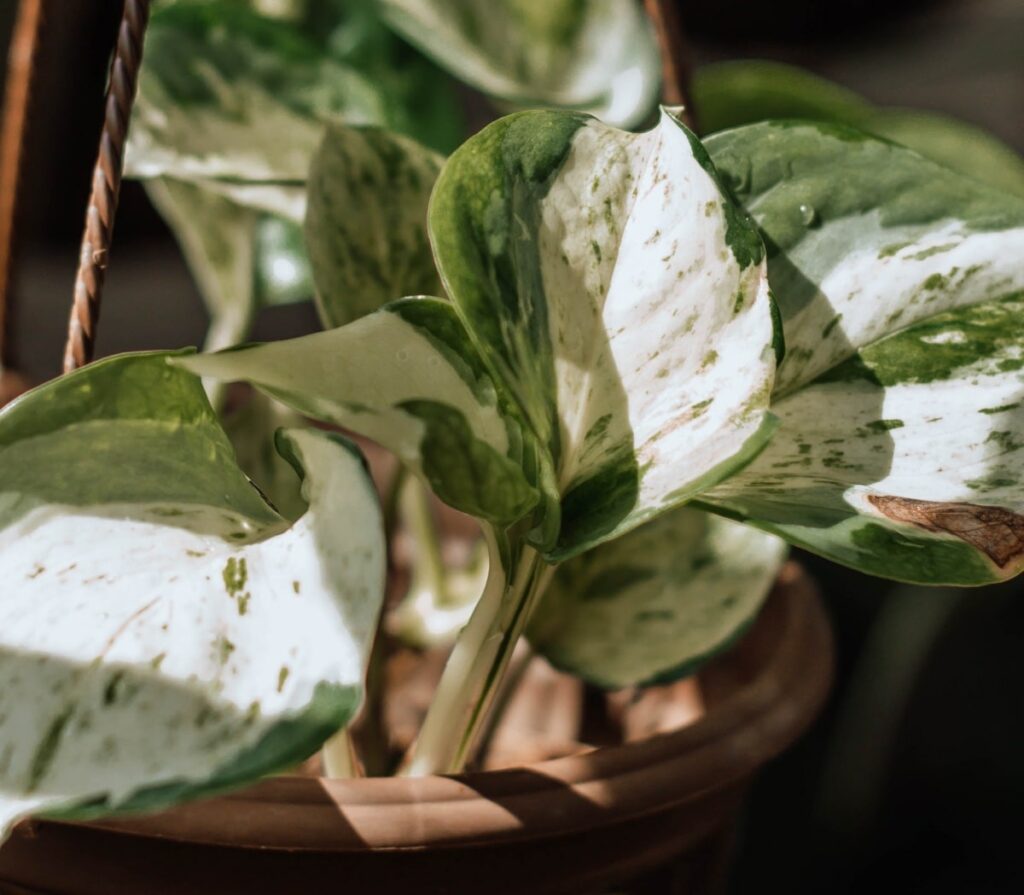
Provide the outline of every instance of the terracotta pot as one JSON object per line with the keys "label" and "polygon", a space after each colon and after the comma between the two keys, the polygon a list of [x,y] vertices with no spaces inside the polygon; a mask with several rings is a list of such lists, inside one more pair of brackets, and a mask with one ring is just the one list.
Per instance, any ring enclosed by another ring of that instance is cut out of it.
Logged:
{"label": "terracotta pot", "polygon": [[512,770],[471,773],[454,778],[329,780],[297,777],[272,778],[245,791],[154,815],[86,824],[39,822],[21,825],[0,853],[0,888],[7,892],[85,895],[189,893],[219,895],[326,891],[380,893],[519,893],[593,893],[675,859],[674,885],[656,891],[704,891],[723,864],[724,848],[744,790],[759,767],[789,746],[807,727],[824,701],[833,669],[830,631],[812,584],[802,571],[790,564],[750,633],[735,648],[706,667],[700,677],[706,715],[681,730]]}

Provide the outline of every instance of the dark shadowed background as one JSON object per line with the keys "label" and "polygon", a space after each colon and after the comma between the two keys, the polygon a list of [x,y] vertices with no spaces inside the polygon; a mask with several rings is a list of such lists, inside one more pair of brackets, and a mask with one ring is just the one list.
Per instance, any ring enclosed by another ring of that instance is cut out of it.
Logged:
{"label": "dark shadowed background", "polygon": [[[936,894],[1024,893],[1024,871],[1018,851],[1024,829],[1024,604],[1019,583],[972,591],[928,590],[889,584],[803,557],[822,585],[837,630],[840,668],[836,691],[823,719],[798,747],[768,770],[757,785],[738,836],[733,890],[738,893],[772,890],[790,893],[893,891]],[[874,102],[948,113],[983,127],[1024,153],[1024,0],[684,0],[682,5],[697,64],[732,58],[767,58],[799,64],[855,90]],[[98,135],[107,52],[112,44],[119,4],[108,0],[62,0],[59,19],[48,22],[22,195],[15,305],[17,364],[38,381],[55,374],[60,360],[91,164]],[[206,327],[202,305],[172,239],[136,183],[127,183],[122,197],[97,353],[198,344]],[[310,305],[264,310],[255,335],[263,340],[299,334],[317,326]],[[16,0],[0,0],[0,47],[6,46]]]}

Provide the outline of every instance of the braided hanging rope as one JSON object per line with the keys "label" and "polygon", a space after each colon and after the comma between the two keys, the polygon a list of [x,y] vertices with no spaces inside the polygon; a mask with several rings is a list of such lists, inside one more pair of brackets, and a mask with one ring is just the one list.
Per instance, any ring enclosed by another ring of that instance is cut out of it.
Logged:
{"label": "braided hanging rope", "polygon": [[684,34],[679,8],[679,0],[644,0],[646,12],[656,32],[662,64],[662,100],[666,106],[683,106],[681,118],[690,129],[697,132],[697,121],[689,92],[689,86],[691,71],[689,47]]}
{"label": "braided hanging rope", "polygon": [[11,363],[10,325],[10,293],[12,288],[18,189],[22,170],[36,61],[44,19],[42,0],[21,0],[10,45],[2,126],[0,133],[0,372]]}
{"label": "braided hanging rope", "polygon": [[105,117],[87,212],[63,366],[64,372],[69,372],[91,361],[114,219],[121,185],[124,152],[130,116],[135,97],[142,56],[144,35],[149,16],[149,0],[126,0],[111,69],[105,107]]}

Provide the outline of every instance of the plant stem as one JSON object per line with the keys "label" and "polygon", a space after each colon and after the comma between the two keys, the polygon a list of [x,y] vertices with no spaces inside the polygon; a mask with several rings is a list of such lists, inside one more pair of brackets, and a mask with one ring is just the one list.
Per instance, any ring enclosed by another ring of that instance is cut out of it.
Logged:
{"label": "plant stem", "polygon": [[437,605],[444,606],[450,602],[447,592],[445,570],[437,528],[430,504],[430,494],[424,484],[414,477],[407,477],[399,501],[406,524],[415,544],[415,564],[412,591],[417,583],[426,583],[437,596]]}
{"label": "plant stem", "polygon": [[362,776],[362,769],[351,737],[347,728],[341,730],[325,743],[322,749],[322,756],[324,775],[329,778],[336,779],[345,779]]}
{"label": "plant stem", "polygon": [[544,562],[533,548],[525,547],[511,570],[506,571],[501,564],[493,532],[488,529],[487,534],[491,557],[491,571],[482,596],[469,622],[460,635],[440,681],[435,697],[404,773],[409,776],[422,776],[435,773],[456,773],[462,770],[471,755],[490,707],[496,695],[514,649],[539,598],[546,587],[554,568]]}

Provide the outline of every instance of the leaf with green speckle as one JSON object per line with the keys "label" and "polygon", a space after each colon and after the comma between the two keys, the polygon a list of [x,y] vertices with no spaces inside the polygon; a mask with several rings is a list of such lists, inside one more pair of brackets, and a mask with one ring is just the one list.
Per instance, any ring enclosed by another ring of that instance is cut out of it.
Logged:
{"label": "leaf with green speckle", "polygon": [[427,234],[427,202],[444,159],[409,139],[377,128],[355,128],[336,125],[328,129],[310,170],[305,231],[315,280],[318,310],[325,327],[341,326],[402,296],[442,294]]}
{"label": "leaf with green speckle", "polygon": [[556,666],[602,687],[613,688],[671,680],[692,673],[702,663],[732,643],[755,617],[775,578],[786,553],[786,543],[778,537],[685,506],[666,514],[611,543],[571,559],[559,567],[527,631],[533,647]]}
{"label": "leaf with green speckle", "polygon": [[1024,292],[1009,297],[954,310],[922,322],[860,350],[858,354],[772,405],[782,422],[776,438],[751,465],[702,499],[830,558],[870,573],[908,581],[939,584],[982,584],[1014,576],[1024,567],[1024,416],[1020,412],[1024,390]]}
{"label": "leaf with green speckle", "polygon": [[365,664],[383,597],[384,543],[378,500],[360,455],[347,443],[314,429],[279,433],[278,447],[302,474],[308,511],[292,525],[279,517],[244,476],[196,377],[168,364],[169,354],[151,353],[105,359],[32,391],[0,411],[0,569],[5,581],[0,617],[0,839],[23,817],[39,814],[72,818],[164,808],[184,800],[244,784],[302,761],[351,718],[361,699]]}
{"label": "leaf with green speckle", "polygon": [[760,239],[751,222],[724,192],[701,144],[667,111],[654,129],[639,136],[566,112],[530,112],[509,116],[489,126],[457,150],[443,169],[431,201],[429,229],[445,286],[488,368],[511,396],[550,456],[562,502],[562,522],[552,541],[537,540],[549,559],[560,560],[618,535],[706,489],[750,458],[768,439],[773,423],[766,409],[775,369],[775,329]]}
{"label": "leaf with green speckle", "polygon": [[708,149],[722,175],[760,227],[768,247],[769,280],[783,317],[787,356],[778,373],[776,393],[790,393],[884,336],[947,310],[1003,297],[1022,287],[1023,276],[1019,258],[1024,248],[1024,201],[989,188],[935,164],[906,149],[841,126],[795,122],[767,122],[725,132],[707,139]]}
{"label": "leaf with green speckle", "polygon": [[269,19],[228,0],[188,1],[170,5],[153,13],[146,40],[145,61],[131,131],[126,165],[130,176],[145,178],[168,176],[187,181],[213,182],[226,191],[256,185],[270,191],[277,187],[304,183],[326,121],[343,120],[353,124],[383,122],[387,119],[384,101],[376,87],[356,70],[335,60],[288,23]]}
{"label": "leaf with green speckle", "polygon": [[1024,334],[1019,322],[1024,281],[1024,202],[942,168],[901,147],[837,125],[768,122],[722,133],[707,140],[711,156],[762,229],[768,247],[768,277],[783,317],[787,354],[778,374],[772,407],[782,424],[769,448],[734,478],[702,499],[833,559],[874,574],[921,583],[976,584],[1014,576],[1024,565],[1024,488],[1020,488],[1016,414],[990,414],[986,410],[1018,402],[1023,392]]}

